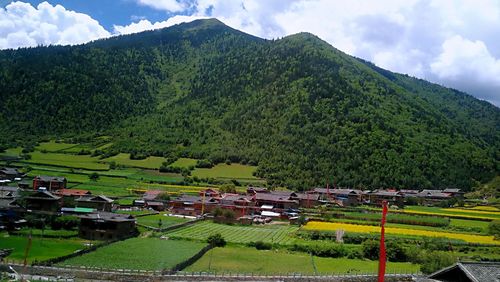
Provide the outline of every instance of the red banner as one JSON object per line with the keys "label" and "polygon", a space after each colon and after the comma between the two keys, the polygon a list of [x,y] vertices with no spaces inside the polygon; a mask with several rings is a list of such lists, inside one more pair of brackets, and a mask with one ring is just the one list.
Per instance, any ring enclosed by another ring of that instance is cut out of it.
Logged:
{"label": "red banner", "polygon": [[382,210],[381,229],[380,244],[379,265],[378,278],[378,282],[384,282],[385,271],[386,267],[386,260],[385,239],[385,225],[387,212],[388,210],[387,205],[387,201],[383,201],[382,204]]}

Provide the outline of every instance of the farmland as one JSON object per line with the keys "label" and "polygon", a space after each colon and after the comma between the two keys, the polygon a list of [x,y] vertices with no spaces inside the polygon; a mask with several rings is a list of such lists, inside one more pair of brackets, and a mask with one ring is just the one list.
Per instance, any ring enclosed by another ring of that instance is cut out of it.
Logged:
{"label": "farmland", "polygon": [[258,168],[254,166],[243,165],[239,164],[229,164],[231,165],[225,164],[218,164],[211,168],[198,168],[194,170],[192,174],[200,178],[215,178],[238,179],[258,179],[252,173]]}
{"label": "farmland", "polygon": [[144,159],[136,160],[130,159],[130,154],[120,153],[120,154],[101,160],[104,162],[115,162],[116,164],[131,167],[143,168],[148,169],[157,169],[161,166],[164,161],[165,163],[165,158],[151,156]]}
{"label": "farmland", "polygon": [[[32,241],[32,245],[28,257],[28,262],[41,261],[53,258],[70,254],[77,250],[85,248],[84,243],[88,243],[88,240],[86,241],[79,239],[62,239],[44,238],[33,236]],[[26,247],[28,243],[28,238],[25,236],[10,236],[6,233],[0,233],[0,249],[5,248],[12,248],[14,249],[12,253],[8,258],[10,260],[14,260],[20,262],[23,260]]]}
{"label": "farmland", "polygon": [[286,225],[262,226],[235,226],[213,223],[205,221],[170,232],[166,235],[173,238],[192,239],[203,241],[213,234],[219,233],[224,237],[226,241],[234,243],[247,243],[261,241],[269,243],[286,244],[293,243],[294,239],[291,235],[299,228]]}
{"label": "farmland", "polygon": [[[216,248],[210,251],[194,264],[186,269],[186,271],[199,271],[244,273],[265,274],[287,274],[291,273],[314,274],[313,260],[319,274],[343,274],[348,273],[352,274],[371,273],[376,273],[377,267],[377,262],[357,259],[315,257],[311,261],[311,255],[304,253],[289,252],[282,250],[265,251],[247,247],[230,246],[223,248]],[[413,273],[418,272],[418,266],[410,263],[395,263],[389,262],[387,266],[388,272],[407,273]]]}
{"label": "farmland", "polygon": [[[488,244],[493,244],[500,245],[500,241],[494,240],[493,236],[489,236],[466,234],[433,231],[404,228],[386,227],[386,233],[389,234],[412,236],[437,237],[459,240],[471,243]],[[344,223],[322,222],[313,222],[315,221],[307,223],[303,228],[305,230],[318,230],[333,231],[342,229],[347,232],[360,233],[380,233],[380,227],[376,226],[360,225]]]}
{"label": "farmland", "polygon": [[60,265],[65,265],[93,267],[112,269],[126,269],[157,270],[169,269],[177,264],[191,257],[203,248],[207,244],[201,243],[173,240],[163,240],[156,238],[132,238],[103,247],[93,252],[64,261]]}
{"label": "farmland", "polygon": [[188,219],[182,218],[181,217],[167,216],[163,214],[159,214],[155,215],[141,216],[136,218],[137,222],[137,223],[153,227],[159,227],[159,223],[161,219],[161,227],[163,228],[188,221]]}

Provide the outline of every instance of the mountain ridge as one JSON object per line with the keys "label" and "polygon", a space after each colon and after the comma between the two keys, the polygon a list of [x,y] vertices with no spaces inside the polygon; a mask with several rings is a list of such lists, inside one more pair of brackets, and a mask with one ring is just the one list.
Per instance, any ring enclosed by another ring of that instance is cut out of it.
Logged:
{"label": "mountain ridge", "polygon": [[274,40],[261,39],[227,27],[218,20],[200,20],[163,29],[100,40],[80,46],[59,46],[0,52],[0,90],[0,100],[7,102],[0,107],[0,128],[10,136],[1,136],[0,143],[6,146],[54,136],[90,136],[107,133],[114,137],[114,145],[108,153],[123,151],[176,157],[180,156],[259,164],[258,175],[267,178],[271,185],[284,185],[298,189],[331,181],[343,186],[360,187],[414,187],[423,188],[457,186],[466,190],[499,174],[500,110],[477,100],[469,95],[381,69],[368,62],[349,56],[311,33],[301,33]]}

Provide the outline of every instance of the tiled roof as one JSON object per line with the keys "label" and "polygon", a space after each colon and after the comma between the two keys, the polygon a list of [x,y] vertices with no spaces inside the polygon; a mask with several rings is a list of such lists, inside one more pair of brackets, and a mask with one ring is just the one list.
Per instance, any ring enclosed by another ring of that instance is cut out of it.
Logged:
{"label": "tiled roof", "polygon": [[36,176],[35,179],[46,182],[53,181],[63,182],[67,179],[65,177],[61,177],[47,176]]}
{"label": "tiled roof", "polygon": [[465,276],[474,282],[496,282],[500,281],[500,263],[496,262],[460,262],[454,265],[438,271],[430,275],[429,274],[429,278],[438,279],[443,278],[444,280],[447,276],[447,273],[458,270],[462,272],[464,276]]}
{"label": "tiled roof", "polygon": [[111,221],[116,222],[135,221],[134,217],[128,214],[122,214],[107,212],[100,212],[96,213],[86,214],[79,217],[82,218],[96,220]]}
{"label": "tiled roof", "polygon": [[55,191],[54,194],[62,196],[79,196],[86,195],[90,194],[90,191],[86,190],[78,189],[62,189]]}

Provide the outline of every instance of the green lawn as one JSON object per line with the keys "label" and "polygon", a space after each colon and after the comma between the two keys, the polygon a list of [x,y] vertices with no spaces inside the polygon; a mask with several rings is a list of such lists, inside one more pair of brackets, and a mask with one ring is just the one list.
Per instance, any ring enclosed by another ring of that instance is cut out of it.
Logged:
{"label": "green lawn", "polygon": [[[310,255],[303,253],[292,253],[281,250],[258,251],[254,248],[234,246],[227,246],[223,248],[216,248],[206,253],[202,258],[186,269],[186,271],[200,271],[244,273],[267,274],[288,274],[293,273],[314,274],[314,269]],[[326,258],[314,257],[314,263],[319,274],[328,274],[335,273],[339,274],[350,273],[376,273],[378,262],[368,260],[337,258]],[[389,273],[400,272],[398,273],[418,272],[420,266],[409,263],[395,263],[389,262],[387,265],[387,272]]]}
{"label": "green lawn", "polygon": [[169,165],[171,166],[178,167],[182,167],[187,168],[190,166],[195,166],[197,162],[197,160],[196,159],[186,158],[179,158],[173,163]]}
{"label": "green lawn", "polygon": [[232,225],[218,224],[207,221],[203,221],[168,233],[168,236],[179,238],[200,240],[203,241],[213,234],[220,233],[226,241],[234,243],[246,243],[260,241],[272,243],[287,244],[293,243],[295,239],[291,235],[298,230],[298,227],[286,225],[249,226]]}
{"label": "green lawn", "polygon": [[12,157],[16,157],[20,155],[22,151],[22,148],[20,147],[15,147],[17,148],[12,148],[6,149],[4,153],[0,153],[0,156]]}
{"label": "green lawn", "polygon": [[258,179],[252,174],[258,168],[255,166],[251,166],[238,164],[234,164],[228,165],[224,163],[222,164],[218,164],[211,168],[210,169],[206,168],[196,168],[191,174],[200,178],[216,178],[239,179]]}
{"label": "green lawn", "polygon": [[52,140],[53,141],[47,142],[43,142],[36,146],[35,149],[40,151],[45,150],[50,152],[54,152],[66,150],[70,148],[78,146],[79,144],[62,143],[58,143]]}
{"label": "green lawn", "polygon": [[53,230],[49,228],[46,229],[42,231],[41,229],[36,229],[24,228],[20,230],[15,232],[16,235],[26,236],[31,233],[34,236],[39,236],[41,237],[43,232],[43,236],[49,236],[53,237],[64,236],[77,236],[78,234],[78,230],[63,230],[65,229],[57,230]]}
{"label": "green lawn", "polygon": [[144,181],[154,181],[161,182],[174,183],[182,181],[184,178],[181,174],[169,173],[164,173],[154,170],[143,170],[129,176],[128,177],[128,178],[133,179]]}
{"label": "green lawn", "polygon": [[188,221],[188,219],[180,218],[181,217],[166,216],[163,214],[156,214],[158,215],[153,215],[138,217],[136,219],[138,223],[156,228],[159,227],[159,221],[161,218],[162,225],[161,227],[163,228],[177,224],[183,223]]}
{"label": "green lawn", "polygon": [[169,269],[181,262],[191,257],[201,250],[207,244],[193,242],[174,240],[163,240],[156,238],[134,238],[122,241],[100,248],[93,252],[61,262],[60,265],[86,266],[91,267],[99,267],[113,269],[129,269],[156,270]]}
{"label": "green lawn", "polygon": [[[89,242],[78,239],[66,239],[42,238],[33,236],[32,241],[32,245],[28,257],[29,262],[36,260],[40,261],[70,254],[77,250],[85,248],[84,243]],[[14,250],[8,258],[10,260],[15,260],[20,262],[23,260],[26,247],[28,243],[27,237],[23,236],[10,236],[6,233],[0,233],[0,249],[5,248],[13,248]]]}
{"label": "green lawn", "polygon": [[108,170],[110,165],[102,163],[98,163],[99,159],[92,157],[88,155],[77,155],[54,153],[44,153],[37,151],[35,151],[28,154],[32,155],[30,160],[25,160],[26,163],[41,164],[45,165],[62,166],[74,168],[86,169],[93,170]]}
{"label": "green lawn", "polygon": [[126,153],[121,153],[119,154],[102,160],[105,162],[109,162],[113,161],[117,164],[132,167],[144,168],[149,169],[159,169],[163,162],[165,162],[165,158],[152,156],[145,159],[139,160],[134,160],[130,159],[130,154]]}

